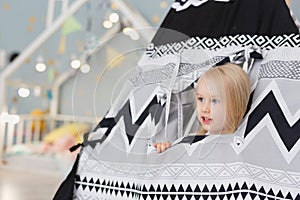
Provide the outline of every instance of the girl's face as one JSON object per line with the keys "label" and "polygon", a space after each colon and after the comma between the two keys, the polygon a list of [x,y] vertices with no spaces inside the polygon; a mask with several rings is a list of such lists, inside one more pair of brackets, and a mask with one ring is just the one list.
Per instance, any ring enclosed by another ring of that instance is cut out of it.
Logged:
{"label": "girl's face", "polygon": [[228,131],[226,120],[226,97],[220,92],[220,88],[215,84],[211,83],[212,81],[207,82],[204,78],[201,78],[198,84],[196,91],[197,112],[197,116],[203,128],[211,134],[218,134],[227,133]]}

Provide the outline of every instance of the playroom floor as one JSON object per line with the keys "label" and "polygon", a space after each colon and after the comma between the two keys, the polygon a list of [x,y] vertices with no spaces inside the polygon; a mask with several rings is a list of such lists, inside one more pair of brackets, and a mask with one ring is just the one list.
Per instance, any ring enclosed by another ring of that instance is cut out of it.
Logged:
{"label": "playroom floor", "polygon": [[59,186],[66,176],[69,171],[72,164],[72,160],[57,156],[57,155],[11,155],[6,158],[7,163],[0,166],[0,200],[51,200]]}

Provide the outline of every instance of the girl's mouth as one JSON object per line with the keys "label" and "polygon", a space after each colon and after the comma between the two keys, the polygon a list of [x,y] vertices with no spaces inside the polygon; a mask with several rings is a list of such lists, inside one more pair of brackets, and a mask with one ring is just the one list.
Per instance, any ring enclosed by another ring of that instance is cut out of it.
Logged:
{"label": "girl's mouth", "polygon": [[207,117],[203,116],[201,117],[203,124],[211,124],[209,123],[213,120]]}

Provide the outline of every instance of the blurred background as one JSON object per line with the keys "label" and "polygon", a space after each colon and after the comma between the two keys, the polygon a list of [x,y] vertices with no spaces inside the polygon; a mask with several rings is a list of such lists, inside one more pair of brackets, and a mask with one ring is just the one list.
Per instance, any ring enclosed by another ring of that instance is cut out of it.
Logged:
{"label": "blurred background", "polygon": [[[67,150],[72,146],[82,141],[82,134],[91,130],[105,114],[120,91],[123,83],[137,64],[160,24],[169,10],[174,0],[39,0],[0,0],[0,120],[0,200],[51,199],[60,184],[68,173],[78,151],[71,153]],[[300,16],[300,0],[287,0],[296,24]]]}

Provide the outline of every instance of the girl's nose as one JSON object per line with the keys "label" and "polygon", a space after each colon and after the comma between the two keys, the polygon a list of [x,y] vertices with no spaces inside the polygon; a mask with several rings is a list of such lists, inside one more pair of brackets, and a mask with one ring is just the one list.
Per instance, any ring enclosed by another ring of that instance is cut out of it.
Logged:
{"label": "girl's nose", "polygon": [[210,102],[205,102],[202,108],[202,111],[205,113],[209,113],[210,111]]}

